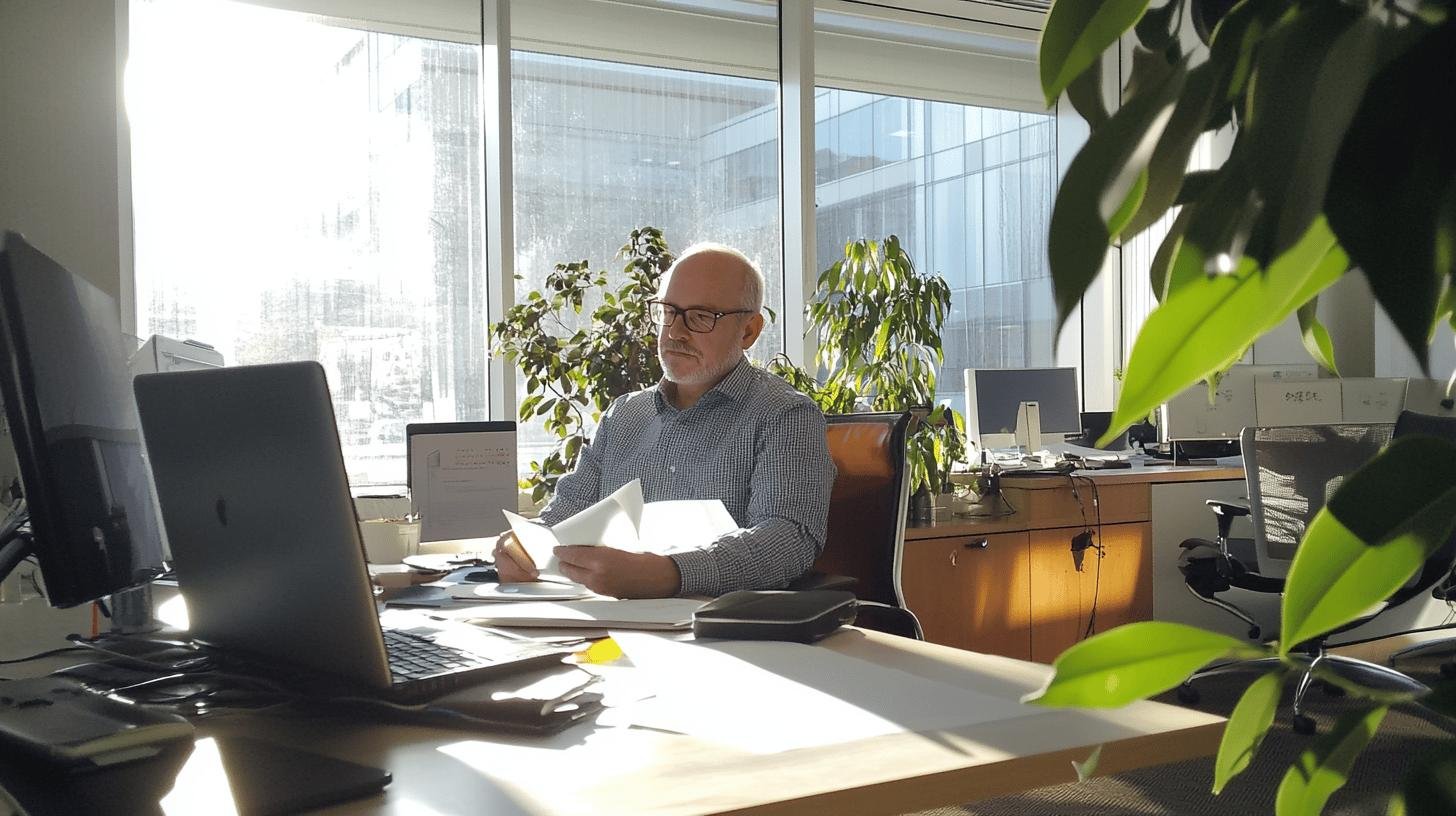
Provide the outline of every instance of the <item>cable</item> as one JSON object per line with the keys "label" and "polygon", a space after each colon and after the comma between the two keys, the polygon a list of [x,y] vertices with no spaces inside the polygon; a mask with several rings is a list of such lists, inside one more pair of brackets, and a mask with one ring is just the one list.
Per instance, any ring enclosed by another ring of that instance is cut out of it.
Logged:
{"label": "cable", "polygon": [[1100,542],[1103,532],[1100,504],[1100,495],[1098,486],[1095,479],[1087,476],[1076,477],[1068,476],[1072,484],[1073,494],[1077,501],[1083,516],[1084,528],[1086,524],[1085,509],[1080,496],[1075,487],[1075,478],[1083,478],[1087,480],[1092,490],[1096,524],[1097,541],[1089,546],[1097,551],[1097,567],[1094,579],[1094,592],[1087,624],[1081,639],[1089,638],[1094,630],[1099,601],[1101,564],[1106,552],[1104,547]]}
{"label": "cable", "polygon": [[1441,631],[1456,628],[1456,623],[1444,623],[1444,624],[1390,633],[1337,643],[1325,643],[1325,649],[1338,648],[1362,644],[1386,639],[1400,635],[1416,634],[1435,631]]}
{"label": "cable", "polygon": [[0,660],[0,665],[8,665],[29,662],[62,653],[79,650],[84,647],[74,645],[72,646],[62,647],[20,658],[13,658]]}

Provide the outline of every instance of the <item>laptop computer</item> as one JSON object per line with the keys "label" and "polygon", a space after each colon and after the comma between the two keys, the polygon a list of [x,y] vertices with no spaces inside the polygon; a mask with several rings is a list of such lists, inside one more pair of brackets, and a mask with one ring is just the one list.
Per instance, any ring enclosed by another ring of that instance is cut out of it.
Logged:
{"label": "laptop computer", "polygon": [[399,699],[424,699],[492,676],[560,663],[563,648],[497,636],[465,624],[435,623],[422,614],[409,617],[405,629],[382,625],[369,576],[324,370],[315,362],[303,362],[140,375],[133,381],[143,433],[193,638],[222,651],[258,661],[356,691]]}

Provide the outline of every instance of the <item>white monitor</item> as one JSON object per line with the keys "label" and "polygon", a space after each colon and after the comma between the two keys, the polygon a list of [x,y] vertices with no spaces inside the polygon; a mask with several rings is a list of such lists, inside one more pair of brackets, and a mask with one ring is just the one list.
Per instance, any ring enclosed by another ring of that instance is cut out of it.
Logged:
{"label": "white monitor", "polygon": [[223,356],[212,346],[190,339],[181,341],[160,335],[153,335],[131,356],[130,367],[133,376],[144,373],[184,371],[224,366]]}
{"label": "white monitor", "polygon": [[413,423],[406,425],[407,469],[412,508],[421,517],[421,541],[469,539],[493,535],[503,530],[506,522],[501,510],[518,510],[516,423],[511,421],[487,422]]}
{"label": "white monitor", "polygon": [[1340,381],[1341,387],[1342,421],[1348,423],[1395,423],[1402,407],[1407,386],[1406,378],[1345,378]]}
{"label": "white monitor", "polygon": [[1040,432],[1058,442],[1062,434],[1078,434],[1082,431],[1076,367],[1056,368],[992,369],[966,369],[964,373],[967,408],[966,417],[968,432],[982,448],[1005,448],[1014,446],[1018,412],[1023,402],[1038,403]]}
{"label": "white monitor", "polygon": [[1287,365],[1235,365],[1221,378],[1211,403],[1207,384],[1201,383],[1190,386],[1163,406],[1159,431],[1162,441],[1237,439],[1243,428],[1259,424],[1256,409],[1256,381],[1289,382],[1315,380],[1318,368],[1313,364]]}
{"label": "white monitor", "polygon": [[1446,399],[1446,382],[1439,380],[1416,378],[1410,378],[1407,383],[1403,403],[1406,410],[1429,415],[1448,416],[1456,415],[1456,406]]}

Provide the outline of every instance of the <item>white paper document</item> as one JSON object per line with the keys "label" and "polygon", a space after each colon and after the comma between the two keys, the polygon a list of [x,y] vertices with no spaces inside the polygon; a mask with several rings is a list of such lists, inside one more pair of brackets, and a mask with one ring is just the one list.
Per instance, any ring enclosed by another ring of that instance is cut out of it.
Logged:
{"label": "white paper document", "polygon": [[640,481],[635,479],[588,508],[549,528],[508,511],[503,512],[518,541],[535,563],[543,577],[560,578],[559,565],[553,551],[556,546],[605,546],[628,551],[664,554],[702,548],[723,535],[739,528],[720,500],[679,500],[644,503]]}
{"label": "white paper document", "polygon": [[770,641],[677,642],[646,633],[613,632],[613,636],[635,668],[633,672],[654,688],[655,697],[632,705],[626,715],[633,725],[681,733],[760,755],[899,733],[936,731],[1036,714],[1045,711],[1008,699],[952,686],[810,645]]}
{"label": "white paper document", "polygon": [[485,604],[451,617],[483,625],[523,627],[610,629],[675,630],[690,628],[693,614],[705,602],[691,599],[668,598],[627,600],[597,599],[575,601]]}

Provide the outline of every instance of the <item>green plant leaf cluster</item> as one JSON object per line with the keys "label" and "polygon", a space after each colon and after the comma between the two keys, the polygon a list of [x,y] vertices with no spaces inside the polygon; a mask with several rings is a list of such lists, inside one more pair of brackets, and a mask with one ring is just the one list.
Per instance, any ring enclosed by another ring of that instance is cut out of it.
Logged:
{"label": "green plant leaf cluster", "polygon": [[897,236],[891,235],[881,243],[866,238],[846,243],[844,255],[820,274],[813,296],[806,307],[807,332],[817,336],[819,343],[815,363],[822,375],[821,380],[780,355],[770,362],[769,369],[815,400],[825,413],[849,413],[862,403],[877,411],[920,409],[923,415],[907,441],[907,459],[913,486],[939,493],[953,462],[964,460],[965,421],[954,409],[934,403],[937,372],[943,361],[941,329],[950,308],[951,290],[942,276],[919,274]]}
{"label": "green plant leaf cluster", "polygon": [[[1445,101],[1456,84],[1456,20],[1449,0],[1412,3],[1362,0],[1169,0],[1150,10],[1145,2],[1095,3],[1057,0],[1047,20],[1040,51],[1042,85],[1049,105],[1063,93],[1092,128],[1088,141],[1068,167],[1053,212],[1048,251],[1060,321],[1065,321],[1101,269],[1106,250],[1176,210],[1172,226],[1153,258],[1149,281],[1159,301],[1132,347],[1108,438],[1201,379],[1213,383],[1257,338],[1295,314],[1308,353],[1326,370],[1338,374],[1332,337],[1316,316],[1317,295],[1348,272],[1357,269],[1426,371],[1429,344],[1440,321],[1456,320],[1456,107]],[[1168,630],[1165,623],[1134,623],[1078,643],[1061,656],[1038,704],[1116,706],[1173,687],[1201,664],[1251,647],[1283,664],[1251,684],[1231,715],[1215,765],[1215,793],[1253,761],[1300,646],[1358,618],[1402,586],[1456,528],[1456,446],[1439,439],[1401,439],[1345,481],[1308,528],[1287,577],[1282,612],[1282,641],[1273,648],[1254,647],[1198,630]],[[1337,684],[1366,704],[1305,753],[1284,778],[1275,801],[1278,816],[1319,813],[1378,727],[1388,705],[1412,702],[1410,696],[1363,688],[1317,668],[1319,678]],[[1456,749],[1446,746],[1415,765],[1390,813],[1448,813],[1456,799]],[[1102,55],[1131,30],[1136,37],[1132,70],[1117,109],[1109,113],[1100,94]],[[1231,126],[1232,152],[1218,169],[1188,172],[1190,154],[1201,135]],[[1426,705],[1450,716],[1456,692],[1439,688]],[[1201,45],[1177,36],[1184,12],[1191,14]]]}
{"label": "green plant leaf cluster", "polygon": [[[1306,348],[1320,365],[1336,373],[1336,351],[1314,308],[1318,293],[1353,268],[1362,270],[1378,300],[1424,366],[1434,326],[1453,317],[1456,255],[1456,106],[1440,103],[1456,84],[1456,25],[1447,2],[1427,2],[1414,12],[1406,4],[1339,0],[1243,0],[1234,4],[1171,0],[1149,10],[1147,2],[1084,3],[1059,0],[1048,16],[1039,52],[1042,83],[1049,105],[1064,93],[1092,127],[1088,141],[1069,166],[1054,206],[1049,242],[1049,258],[1060,322],[1065,321],[1101,270],[1107,248],[1138,233],[1176,207],[1178,216],[1155,256],[1149,279],[1161,303],[1141,332],[1128,363],[1130,389],[1124,389],[1108,433],[1110,438],[1183,389],[1227,367],[1263,332],[1297,314]],[[1130,30],[1137,34],[1131,73],[1118,107],[1108,114],[1099,91],[1101,55]],[[1217,170],[1188,173],[1190,154],[1201,135],[1228,125],[1235,129],[1231,157]],[[1208,29],[1207,46],[1185,44],[1176,32],[1187,8]]]}
{"label": "green plant leaf cluster", "polygon": [[617,279],[592,266],[588,260],[557,264],[542,286],[506,311],[503,320],[489,327],[492,351],[519,366],[526,378],[526,393],[518,404],[518,419],[525,423],[541,416],[546,430],[558,439],[554,448],[541,462],[534,462],[521,487],[531,489],[537,502],[551,493],[558,478],[574,469],[588,434],[613,399],[659,382],[662,373],[656,350],[657,330],[647,314],[647,301],[656,295],[660,278],[674,259],[659,229],[648,226],[633,230],[616,257],[626,261]]}

